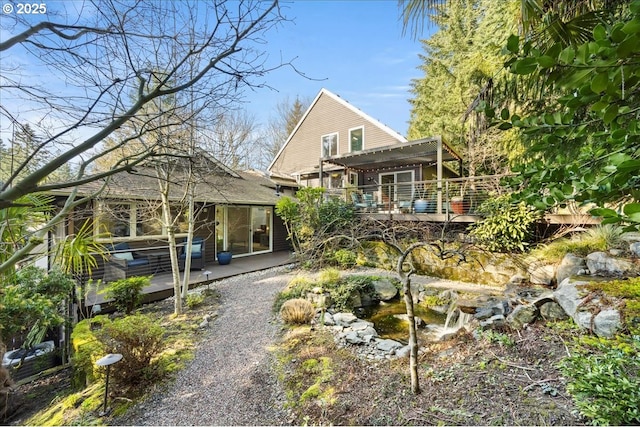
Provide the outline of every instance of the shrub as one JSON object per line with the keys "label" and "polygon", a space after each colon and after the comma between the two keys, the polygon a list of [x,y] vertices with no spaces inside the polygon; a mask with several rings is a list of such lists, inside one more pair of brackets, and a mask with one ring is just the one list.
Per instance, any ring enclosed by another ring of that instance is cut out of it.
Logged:
{"label": "shrub", "polygon": [[328,268],[323,270],[319,274],[318,279],[321,284],[335,284],[339,282],[341,277],[340,271],[334,268]]}
{"label": "shrub", "polygon": [[592,252],[599,251],[606,251],[612,248],[620,247],[623,241],[621,228],[610,224],[605,225],[599,225],[579,234],[574,235],[570,238],[560,238],[546,245],[541,246],[532,251],[532,256],[554,262],[560,262],[565,255],[570,253],[581,256],[585,256]]}
{"label": "shrub", "polygon": [[95,334],[95,330],[102,328],[104,324],[111,321],[104,315],[100,315],[93,318],[83,320],[77,323],[74,328],[71,335],[72,344],[74,351],[71,359],[73,368],[73,381],[75,386],[82,387],[95,381],[102,374],[96,368],[95,363],[98,359],[107,354],[103,344]]}
{"label": "shrub", "polygon": [[317,285],[304,276],[297,276],[291,280],[287,286],[287,288],[277,294],[273,304],[272,310],[275,314],[279,312],[284,302],[288,300],[305,296],[307,292],[311,291],[311,289]]}
{"label": "shrub", "polygon": [[164,347],[164,328],[148,315],[131,315],[106,324],[96,334],[109,353],[119,353],[123,355],[122,361],[118,363],[117,368],[112,370],[114,380],[123,385],[132,386],[150,378],[154,371],[152,359],[160,354]]}
{"label": "shrub", "polygon": [[200,293],[196,294],[195,293],[193,294],[188,294],[186,300],[186,304],[189,309],[193,309],[203,303],[205,298],[204,294]]}
{"label": "shrub", "polygon": [[131,314],[139,305],[143,296],[142,291],[145,287],[150,285],[151,276],[135,276],[132,277],[111,282],[104,292],[105,292],[107,298],[112,298],[117,309],[127,314]]}
{"label": "shrub", "polygon": [[378,277],[372,276],[365,276],[355,275],[340,280],[336,282],[328,289],[330,293],[335,309],[339,311],[349,311],[353,310],[352,301],[353,296],[359,294],[369,294],[372,298],[376,295],[373,281],[378,279]]}
{"label": "shrub", "polygon": [[284,302],[280,310],[280,315],[283,321],[288,324],[303,324],[310,323],[315,314],[315,310],[313,306],[309,301],[300,298],[296,298]]}
{"label": "shrub", "polygon": [[343,267],[349,268],[355,266],[357,261],[357,257],[356,253],[350,250],[346,249],[337,249],[332,255],[332,259],[339,265]]}
{"label": "shrub", "polygon": [[532,207],[523,202],[512,204],[508,196],[500,196],[500,197],[488,199],[479,206],[478,211],[486,217],[471,227],[470,234],[482,245],[492,252],[510,252],[516,250],[524,251],[526,246],[532,237],[533,226],[540,217],[540,213]]}
{"label": "shrub", "polygon": [[94,382],[104,374],[104,370],[95,366],[97,360],[109,353],[121,353],[123,358],[112,371],[114,380],[120,385],[129,386],[137,385],[153,373],[154,367],[151,363],[152,359],[160,354],[164,345],[164,329],[153,319],[148,316],[142,315],[129,316],[112,321],[105,315],[81,321],[75,326],[71,336],[74,349],[72,360],[74,371],[74,378],[77,385]]}
{"label": "shrub", "polygon": [[595,425],[630,425],[640,423],[640,357],[640,337],[634,336],[622,345],[615,340],[590,340],[587,347],[582,347],[581,351],[576,352],[570,357],[565,358],[561,364],[561,368],[568,381],[567,388],[580,412],[584,416],[588,417]]}

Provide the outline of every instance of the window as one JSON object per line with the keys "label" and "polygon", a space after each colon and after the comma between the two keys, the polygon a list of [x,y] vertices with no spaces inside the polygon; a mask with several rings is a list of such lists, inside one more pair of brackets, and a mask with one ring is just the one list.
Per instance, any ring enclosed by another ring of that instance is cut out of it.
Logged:
{"label": "window", "polygon": [[[96,223],[95,233],[101,237],[116,238],[148,237],[152,236],[157,237],[166,236],[167,232],[162,216],[162,208],[159,203],[113,203],[103,202],[99,204],[95,219]],[[187,213],[178,206],[171,206],[171,211],[178,233],[186,233],[188,229]]]}
{"label": "window", "polygon": [[322,136],[322,157],[334,156],[338,154],[338,133],[334,133]]}
{"label": "window", "polygon": [[349,130],[349,136],[350,152],[362,151],[364,148],[364,130],[363,126],[358,128],[354,128]]}
{"label": "window", "polygon": [[359,183],[358,177],[358,173],[356,172],[351,172],[350,170],[349,175],[349,183],[352,187],[353,186],[357,187]]}

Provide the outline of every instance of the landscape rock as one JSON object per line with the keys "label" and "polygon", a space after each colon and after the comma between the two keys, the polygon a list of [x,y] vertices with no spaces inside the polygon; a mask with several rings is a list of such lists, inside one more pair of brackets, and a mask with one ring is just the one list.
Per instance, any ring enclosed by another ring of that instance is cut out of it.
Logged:
{"label": "landscape rock", "polygon": [[563,308],[558,303],[554,301],[550,301],[540,305],[539,310],[540,315],[544,320],[549,321],[556,321],[565,320],[569,317]]}
{"label": "landscape rock", "polygon": [[587,267],[585,259],[570,253],[565,255],[557,269],[556,274],[556,283],[561,283],[567,278],[574,276],[585,270],[586,266]]}
{"label": "landscape rock", "polygon": [[533,322],[536,318],[538,312],[538,308],[533,304],[527,305],[520,305],[516,306],[514,310],[508,315],[506,319],[506,323],[511,327],[516,330],[521,329],[525,325]]}
{"label": "landscape rock", "polygon": [[633,269],[633,264],[625,259],[615,258],[604,252],[594,252],[587,255],[586,261],[588,269],[592,275],[597,274],[612,276],[618,276],[630,273]]}
{"label": "landscape rock", "polygon": [[535,265],[530,267],[529,271],[530,281],[533,284],[538,284],[547,286],[551,285],[554,279],[555,273],[555,267],[552,265]]}
{"label": "landscape rock", "polygon": [[385,279],[381,279],[373,282],[373,286],[381,301],[388,301],[392,300],[398,296],[398,290],[395,286],[390,280]]}
{"label": "landscape rock", "polygon": [[404,346],[400,343],[394,340],[388,339],[381,339],[376,342],[376,347],[377,349],[385,352],[389,352],[397,349],[402,347]]}
{"label": "landscape rock", "polygon": [[337,313],[333,314],[333,319],[336,325],[343,326],[348,326],[352,323],[359,319],[354,315],[355,314],[343,312],[341,313]]}
{"label": "landscape rock", "polygon": [[640,257],[640,242],[635,242],[630,244],[630,251],[634,256],[639,257]]}
{"label": "landscape rock", "polygon": [[555,300],[569,316],[574,317],[577,311],[577,309],[582,300],[578,292],[577,286],[581,285],[585,285],[589,282],[583,281],[572,280],[569,278],[565,278],[559,285],[553,294]]}
{"label": "landscape rock", "polygon": [[593,319],[593,332],[600,337],[612,338],[620,328],[621,324],[620,313],[614,309],[607,309],[599,312]]}

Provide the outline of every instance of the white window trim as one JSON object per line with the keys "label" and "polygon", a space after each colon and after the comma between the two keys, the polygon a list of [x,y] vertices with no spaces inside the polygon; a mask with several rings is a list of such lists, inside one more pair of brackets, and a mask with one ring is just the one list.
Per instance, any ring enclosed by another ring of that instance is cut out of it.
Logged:
{"label": "white window trim", "polygon": [[[167,228],[164,223],[162,226],[162,234],[137,236],[137,210],[138,203],[132,201],[108,200],[101,200],[95,213],[93,219],[94,226],[93,231],[97,242],[105,243],[127,241],[142,241],[151,239],[168,238]],[[100,216],[103,211],[103,205],[108,204],[128,205],[130,210],[129,221],[129,229],[133,232],[129,236],[119,237],[110,236],[108,237],[99,237],[101,234],[100,228],[102,224],[100,220]],[[188,233],[176,233],[175,236],[180,238],[188,236]]]}
{"label": "white window trim", "polygon": [[336,155],[340,154],[340,149],[339,132],[334,132],[322,135],[321,134],[320,149],[320,158],[329,157],[333,154],[328,153],[330,154],[326,157],[323,152],[323,144],[324,138],[330,136],[335,135],[336,137]]}
{"label": "white window trim", "polygon": [[362,146],[361,151],[365,150],[365,132],[364,127],[363,125],[348,129],[348,133],[349,143],[348,142],[349,148],[349,153],[353,152],[351,146],[351,132],[355,130],[361,129],[362,131]]}
{"label": "white window trim", "polygon": [[354,176],[355,176],[355,180],[354,178],[356,188],[358,185],[359,187],[359,176],[357,172],[349,171],[349,175],[348,181],[350,185],[352,180],[351,178]]}

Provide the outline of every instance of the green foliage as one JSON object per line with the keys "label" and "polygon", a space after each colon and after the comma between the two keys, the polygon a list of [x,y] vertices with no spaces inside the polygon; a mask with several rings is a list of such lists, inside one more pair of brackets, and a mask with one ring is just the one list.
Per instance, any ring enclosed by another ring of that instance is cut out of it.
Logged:
{"label": "green foliage", "polygon": [[317,283],[305,277],[299,277],[295,278],[288,284],[287,288],[277,295],[273,308],[274,312],[278,312],[285,301],[296,298],[305,298],[307,293],[320,289],[324,292],[328,292],[334,308],[339,311],[350,311],[353,309],[352,304],[352,299],[355,294],[360,293],[367,294],[375,298],[375,289],[373,285],[374,281],[380,278],[377,276],[369,276],[355,275],[342,277],[340,271],[336,269],[331,268],[321,271]]}
{"label": "green foliage", "polygon": [[333,235],[338,234],[352,223],[355,213],[352,205],[340,199],[334,198],[325,199],[324,194],[326,189],[306,187],[299,190],[296,194],[298,202],[286,197],[281,198],[276,205],[276,213],[281,216],[287,229],[288,237],[299,259],[309,266],[320,265],[327,260],[331,260],[331,255],[341,241],[334,239],[329,239]]}
{"label": "green foliage", "polygon": [[[412,106],[408,135],[411,140],[438,135],[460,152],[469,153],[465,157],[469,164],[470,172],[490,174],[504,172],[506,159],[511,155],[516,155],[521,151],[518,140],[508,133],[493,131],[481,133],[472,131],[477,117],[468,113],[469,107],[481,91],[486,90],[488,80],[494,85],[502,77],[497,73],[506,59],[499,47],[505,44],[510,33],[516,30],[513,17],[518,5],[511,1],[471,0],[446,1],[446,6],[430,9],[429,18],[437,28],[431,37],[422,41],[424,50],[420,68],[424,75],[412,82]],[[431,9],[437,13],[431,14]]]}
{"label": "green foliage", "polygon": [[128,278],[119,280],[109,283],[108,287],[104,290],[106,298],[113,299],[115,307],[126,314],[130,314],[138,307],[142,300],[143,296],[142,292],[144,288],[150,285],[151,276],[133,276]]}
{"label": "green foliage", "polygon": [[190,293],[189,295],[188,293],[186,300],[186,304],[189,309],[193,309],[199,306],[203,303],[205,299],[205,295],[201,293]]}
{"label": "green foliage", "polygon": [[567,388],[581,414],[590,419],[593,424],[600,425],[628,425],[640,423],[640,356],[640,336],[631,336],[621,345],[620,340],[605,340],[596,338],[588,341],[583,340],[578,351],[571,356],[564,359],[561,365],[561,369],[568,381]]}
{"label": "green foliage", "polygon": [[98,264],[95,255],[98,254],[104,258],[108,251],[106,247],[96,241],[96,236],[94,236],[92,220],[87,219],[76,233],[72,235],[66,235],[63,240],[56,244],[54,256],[54,262],[59,265],[65,273],[82,275],[85,273],[91,277],[93,269],[97,268]]}
{"label": "green foliage", "polygon": [[157,370],[152,361],[159,356],[165,345],[165,329],[154,319],[145,315],[134,315],[116,319],[112,321],[106,316],[99,316],[81,321],[75,326],[71,336],[74,350],[72,361],[74,369],[74,376],[78,385],[85,382],[91,383],[102,377],[104,368],[96,367],[95,362],[102,357],[110,353],[119,353],[123,355],[122,359],[111,372],[115,381],[121,386],[130,387],[152,379]]}
{"label": "green foliage", "polygon": [[318,279],[321,285],[326,285],[331,286],[331,285],[339,282],[341,278],[341,272],[334,268],[327,268],[322,270],[319,274]]}
{"label": "green foliage", "polygon": [[9,337],[16,334],[29,331],[28,338],[25,346],[29,347],[40,342],[48,329],[61,324],[65,321],[62,309],[62,302],[71,296],[74,283],[72,278],[58,270],[53,270],[48,273],[41,269],[33,266],[29,266],[19,270],[12,275],[5,278],[3,285],[0,289],[0,337]]}
{"label": "green foliage", "polygon": [[373,281],[377,279],[376,277],[355,275],[356,276],[350,276],[327,285],[335,309],[339,311],[352,311],[353,307],[351,301],[352,297],[356,294],[361,293],[375,296],[375,289],[373,286]]}
{"label": "green foliage", "polygon": [[539,212],[524,202],[512,204],[507,195],[488,199],[479,206],[478,212],[485,216],[482,220],[471,226],[471,235],[482,245],[491,251],[500,252],[510,252],[516,250],[524,251],[531,238],[534,224],[541,216]]}
{"label": "green foliage", "polygon": [[480,330],[480,336],[490,342],[498,344],[505,347],[513,347],[515,344],[514,340],[507,334],[488,329],[488,330]]}
{"label": "green foliage", "polygon": [[[33,227],[43,223],[51,216],[54,198],[51,196],[45,196],[38,194],[30,194],[22,197],[16,200],[14,207],[0,209],[0,249],[0,266],[6,266],[6,270],[10,276],[14,272],[13,268],[9,268],[9,264],[5,264],[14,254],[18,250],[22,248],[26,244],[33,233],[30,231]],[[12,267],[16,261],[10,263]],[[0,275],[8,275],[5,273],[0,273]]]}
{"label": "green foliage", "polygon": [[330,254],[329,258],[338,265],[344,268],[350,268],[356,265],[357,261],[357,255],[354,251],[347,249],[339,249]]}
{"label": "green foliage", "polygon": [[606,251],[610,249],[619,247],[622,242],[622,228],[612,225],[599,225],[584,232],[575,235],[570,238],[563,238],[557,239],[546,245],[539,246],[530,252],[533,257],[540,258],[548,261],[557,262],[561,261],[566,254],[571,253],[576,255],[585,256],[592,252],[599,251]]}
{"label": "green foliage", "polygon": [[317,285],[308,278],[303,276],[298,276],[291,280],[285,289],[277,294],[272,307],[273,313],[278,313],[285,301],[296,298],[304,298],[307,292],[309,292]]}
{"label": "green foliage", "polygon": [[77,323],[73,329],[71,336],[73,351],[71,360],[74,372],[74,382],[76,386],[83,386],[87,383],[94,383],[102,374],[94,364],[97,360],[107,354],[104,344],[98,338],[93,331],[102,328],[104,324],[110,322],[107,316],[101,315],[93,318],[83,320]]}
{"label": "green foliage", "polygon": [[[534,47],[530,41],[522,43],[515,37],[510,40],[509,50],[515,53],[507,63],[513,74],[537,76],[537,82],[545,99],[534,99],[536,108],[522,116],[504,108],[495,124],[501,129],[518,128],[526,138],[527,158],[514,171],[519,173],[509,183],[519,191],[519,197],[540,209],[564,205],[565,201],[591,202],[601,207],[591,212],[603,217],[605,223],[623,222],[631,229],[639,229],[640,222],[640,119],[636,113],[640,94],[640,65],[637,48],[640,44],[640,1],[633,0],[625,11],[616,15],[611,8],[593,30],[590,38],[567,47],[559,43],[544,48]],[[624,204],[621,212],[603,206],[610,203]],[[497,117],[489,107],[487,113],[489,117]]]}
{"label": "green foliage", "polygon": [[157,323],[154,319],[148,316],[139,314],[117,319],[104,325],[96,334],[109,353],[119,353],[123,355],[122,361],[118,363],[117,368],[112,370],[114,379],[120,384],[128,386],[134,386],[141,382],[150,381],[156,373],[156,367],[151,361],[160,354],[164,347],[164,328]]}

